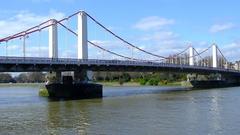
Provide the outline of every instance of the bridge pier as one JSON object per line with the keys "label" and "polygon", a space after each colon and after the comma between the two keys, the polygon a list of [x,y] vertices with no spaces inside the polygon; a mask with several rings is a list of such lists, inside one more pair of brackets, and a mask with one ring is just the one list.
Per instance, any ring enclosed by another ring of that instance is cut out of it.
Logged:
{"label": "bridge pier", "polygon": [[82,82],[86,82],[87,80],[87,71],[85,70],[77,70],[75,71],[74,72],[74,82],[77,83]]}
{"label": "bridge pier", "polygon": [[61,82],[62,74],[61,76],[61,71],[57,71],[56,73],[55,71],[56,77],[57,82]]}

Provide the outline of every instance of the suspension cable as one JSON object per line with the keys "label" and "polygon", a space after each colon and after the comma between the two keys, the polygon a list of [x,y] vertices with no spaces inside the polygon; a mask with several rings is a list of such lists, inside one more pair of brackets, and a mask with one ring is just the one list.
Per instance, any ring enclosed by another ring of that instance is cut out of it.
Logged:
{"label": "suspension cable", "polygon": [[220,53],[226,62],[228,62],[228,61],[221,51],[218,47],[217,45],[217,49]]}
{"label": "suspension cable", "polygon": [[187,51],[190,47],[189,45],[187,48],[180,52],[174,55],[177,56],[178,56],[182,54]]}
{"label": "suspension cable", "polygon": [[122,55],[111,51],[99,46],[96,44],[90,41],[87,42],[94,46],[104,51],[117,56],[127,59],[132,60],[138,60],[140,59],[131,58],[127,56]]}
{"label": "suspension cable", "polygon": [[[93,43],[93,42],[90,43],[90,41],[88,41],[92,46],[94,44],[95,48],[96,47],[98,47],[98,48],[110,53],[111,52],[111,54],[117,54],[117,56],[120,56],[118,55],[123,56],[121,55],[106,49],[101,47],[98,45]],[[56,22],[59,24],[70,32],[76,36],[78,36],[78,34],[66,26],[60,22]],[[208,48],[204,50],[199,53],[197,51],[197,54],[192,56],[193,57],[199,56],[201,57],[200,55],[202,54],[211,48],[211,46],[208,47]],[[149,61],[162,61],[165,59],[157,60],[146,60],[133,58],[133,60]],[[190,48],[188,46],[188,48],[177,54],[179,55],[183,53],[188,49]],[[132,59],[132,58],[125,56],[124,57],[124,58],[131,59]],[[191,58],[189,55],[187,58]]]}
{"label": "suspension cable", "polygon": [[[104,51],[117,56],[127,59],[134,60],[141,60],[139,59],[132,58],[116,53],[111,51],[99,46],[99,45],[96,44],[90,41],[87,42],[94,46]],[[70,32],[76,36],[78,36],[78,34],[72,30],[68,28],[68,27],[64,25],[60,22],[58,22],[59,24]]]}
{"label": "suspension cable", "polygon": [[42,30],[46,28],[47,28],[53,24],[48,24],[50,25],[47,25],[43,27],[42,27],[39,29],[34,29],[30,31],[25,31],[18,33],[20,34],[14,34],[16,35],[5,37],[7,38],[0,39],[0,42],[2,42],[14,39],[25,36],[26,35],[28,35],[36,32],[40,30]]}
{"label": "suspension cable", "polygon": [[[32,27],[24,31],[19,32],[10,36],[8,36],[4,38],[0,39],[0,43],[6,41],[16,38],[24,36],[24,34],[29,34],[39,31],[39,28],[40,27],[43,25],[45,25],[47,26],[45,26],[41,28],[40,29],[41,30],[42,30],[52,25],[52,24],[47,25],[45,24],[49,23],[52,19],[49,19],[43,22],[38,25]],[[78,11],[73,14],[58,21],[59,22],[61,22],[69,19],[73,17],[79,13],[84,11]]]}
{"label": "suspension cable", "polygon": [[[148,54],[162,59],[158,60],[153,60],[156,61],[162,61],[167,59],[171,59],[172,58],[162,56],[149,52],[134,45],[122,38],[107,28],[91,16],[87,13],[83,11],[79,11],[75,13],[56,22],[59,24],[75,35],[77,36],[77,33],[73,31],[61,23],[63,21],[65,21],[71,18],[81,12],[83,12],[93,21],[100,26],[105,30],[110,33],[117,38],[128,45],[136,49]],[[40,31],[52,25],[53,24],[49,24],[49,22],[53,19],[50,19],[36,26],[30,28],[26,30],[13,35],[9,36],[5,38],[0,39],[0,43],[6,41],[4,42],[9,42],[7,41],[20,37],[24,37],[22,36],[28,35],[35,32]],[[179,55],[183,54],[187,49],[188,51],[189,47],[185,49],[184,50],[177,54],[173,55],[174,56],[173,58],[178,56]],[[200,55],[208,50],[210,47],[201,52],[196,55],[192,56],[193,57]],[[47,24],[48,22],[48,25],[45,24]],[[41,26],[44,25],[43,27]],[[221,51],[220,52],[222,55]],[[224,58],[226,59],[225,56]]]}
{"label": "suspension cable", "polygon": [[[109,32],[117,38],[124,42],[125,43],[129,44],[128,45],[141,51],[154,56],[162,59],[168,59],[170,58],[166,57],[155,54],[152,53],[138,47],[130,43],[114,33],[107,28],[91,16],[87,13],[83,11],[79,11],[75,13],[58,21],[57,22],[64,27],[61,23],[63,21],[65,21],[73,17],[78,14],[78,13],[83,12],[96,23],[107,31]],[[47,25],[46,24],[50,22],[53,19],[50,19],[46,21],[41,23],[42,24],[37,25],[26,30],[13,35],[7,37],[2,39],[0,39],[0,42],[11,40],[19,37],[24,37],[22,36],[26,35],[39,31],[48,27],[52,25],[52,24]],[[183,51],[173,56],[175,56],[175,57],[185,52],[188,48]],[[42,27],[40,26],[45,25],[46,25],[46,26]],[[66,28],[69,30],[71,29]]]}
{"label": "suspension cable", "polygon": [[[207,62],[203,60],[205,59],[201,56],[202,52],[201,53],[200,55],[197,50],[194,48],[193,47],[194,50],[203,61],[203,63],[207,65]],[[211,47],[210,45],[209,50]],[[206,52],[208,50],[207,48]],[[204,52],[205,52],[205,51],[204,50]]]}
{"label": "suspension cable", "polygon": [[87,16],[97,24],[107,31],[108,32],[110,33],[117,38],[123,42],[134,48],[136,48],[136,49],[148,54],[149,54],[156,57],[161,58],[167,59],[167,57],[162,56],[155,54],[152,53],[138,47],[132,44],[119,36],[107,28],[91,16],[87,13],[86,14]]}
{"label": "suspension cable", "polygon": [[[197,52],[197,55],[193,55],[192,57],[189,56],[188,58],[190,58],[194,57],[199,56],[209,50],[212,46],[210,46],[204,50],[200,52]],[[194,48],[194,50],[195,50],[195,49]]]}

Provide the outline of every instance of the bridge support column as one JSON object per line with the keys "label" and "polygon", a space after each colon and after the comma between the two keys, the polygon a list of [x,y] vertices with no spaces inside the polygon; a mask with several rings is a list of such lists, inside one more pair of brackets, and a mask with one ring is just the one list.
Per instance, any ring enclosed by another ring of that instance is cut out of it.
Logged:
{"label": "bridge support column", "polygon": [[87,71],[85,70],[77,70],[79,71],[74,71],[74,79],[75,83],[87,81]]}
{"label": "bridge support column", "polygon": [[217,62],[217,46],[218,45],[214,44],[212,46],[212,66],[213,68],[217,68],[218,63]]}
{"label": "bridge support column", "polygon": [[88,59],[88,43],[87,38],[88,40],[87,33],[87,17],[85,12],[83,11],[82,11],[78,13],[78,59]]}
{"label": "bridge support column", "polygon": [[56,71],[56,78],[57,82],[61,82],[61,71]]}
{"label": "bridge support column", "polygon": [[[87,17],[85,12],[83,11],[82,11],[78,13],[78,47],[77,45],[78,49],[78,59],[88,59],[88,41],[87,24]],[[80,72],[81,76],[85,76],[84,77],[84,78],[88,78],[88,80],[92,80],[92,77],[90,77],[92,73],[92,71],[89,71],[85,70]],[[75,72],[75,74],[79,74],[78,72]],[[79,75],[75,76],[77,77]],[[85,73],[82,72],[87,72]],[[81,78],[83,77],[79,77]]]}
{"label": "bridge support column", "polygon": [[49,20],[51,21],[49,22],[51,26],[49,28],[49,58],[57,58],[58,56],[58,41],[57,26],[57,20],[51,19],[53,20]]}
{"label": "bridge support column", "polygon": [[194,50],[192,46],[189,48],[189,65],[192,66],[194,65]]}

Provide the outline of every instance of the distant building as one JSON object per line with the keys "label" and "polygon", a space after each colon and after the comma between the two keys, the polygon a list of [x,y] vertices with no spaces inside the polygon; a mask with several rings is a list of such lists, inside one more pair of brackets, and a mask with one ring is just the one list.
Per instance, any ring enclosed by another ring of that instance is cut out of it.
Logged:
{"label": "distant building", "polygon": [[235,69],[235,64],[236,63],[228,62],[224,64],[224,68],[227,69]]}
{"label": "distant building", "polygon": [[236,70],[240,70],[240,61],[236,61],[234,65],[234,69]]}

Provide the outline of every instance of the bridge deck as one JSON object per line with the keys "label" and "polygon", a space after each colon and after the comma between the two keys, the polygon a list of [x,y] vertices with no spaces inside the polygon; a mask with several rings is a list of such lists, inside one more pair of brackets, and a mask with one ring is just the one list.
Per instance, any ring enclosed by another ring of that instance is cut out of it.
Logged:
{"label": "bridge deck", "polygon": [[118,60],[109,60],[87,59],[77,59],[61,58],[53,59],[49,58],[29,57],[0,57],[0,72],[17,72],[40,71],[71,71],[85,69],[96,71],[134,71],[151,72],[162,71],[177,72],[196,73],[200,73],[204,74],[215,73],[229,74],[240,75],[240,72],[236,70],[228,69],[217,68],[207,67],[195,66],[164,63],[157,62],[143,61]]}

